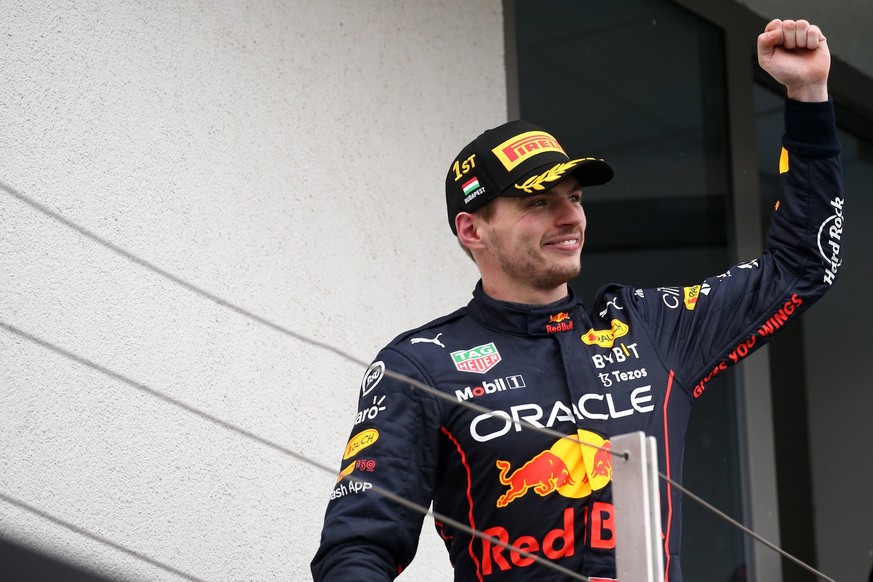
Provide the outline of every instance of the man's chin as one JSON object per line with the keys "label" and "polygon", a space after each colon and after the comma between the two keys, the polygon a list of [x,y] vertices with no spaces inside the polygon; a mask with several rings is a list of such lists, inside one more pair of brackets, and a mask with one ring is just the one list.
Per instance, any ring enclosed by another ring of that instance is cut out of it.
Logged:
{"label": "man's chin", "polygon": [[541,274],[537,281],[539,289],[553,289],[567,283],[580,274],[581,266],[574,267],[568,267],[564,269],[555,269]]}

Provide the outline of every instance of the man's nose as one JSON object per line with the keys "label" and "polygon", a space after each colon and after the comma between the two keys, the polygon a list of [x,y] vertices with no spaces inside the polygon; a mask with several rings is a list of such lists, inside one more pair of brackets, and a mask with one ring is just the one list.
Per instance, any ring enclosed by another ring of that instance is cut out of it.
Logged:
{"label": "man's nose", "polygon": [[557,218],[561,225],[579,225],[584,224],[585,220],[584,212],[578,203],[565,198],[560,202],[556,208]]}

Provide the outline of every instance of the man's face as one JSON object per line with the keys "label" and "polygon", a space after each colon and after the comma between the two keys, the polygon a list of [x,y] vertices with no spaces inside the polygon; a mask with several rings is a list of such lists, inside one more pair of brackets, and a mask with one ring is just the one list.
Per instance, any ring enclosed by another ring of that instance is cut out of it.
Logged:
{"label": "man's face", "polygon": [[582,189],[576,177],[570,176],[545,193],[521,198],[507,197],[496,198],[490,204],[494,205],[490,220],[482,225],[482,241],[494,261],[493,276],[501,278],[503,282],[517,287],[541,290],[551,290],[564,284],[580,272],[580,255],[583,244],[586,219],[581,204]]}

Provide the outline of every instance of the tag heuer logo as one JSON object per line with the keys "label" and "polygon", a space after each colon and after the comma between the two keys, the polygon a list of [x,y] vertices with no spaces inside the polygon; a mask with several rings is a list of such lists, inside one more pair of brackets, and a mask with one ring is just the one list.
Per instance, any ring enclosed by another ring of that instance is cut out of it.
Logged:
{"label": "tag heuer logo", "polygon": [[466,350],[462,350],[451,353],[456,369],[460,371],[484,374],[500,362],[501,358],[493,342]]}

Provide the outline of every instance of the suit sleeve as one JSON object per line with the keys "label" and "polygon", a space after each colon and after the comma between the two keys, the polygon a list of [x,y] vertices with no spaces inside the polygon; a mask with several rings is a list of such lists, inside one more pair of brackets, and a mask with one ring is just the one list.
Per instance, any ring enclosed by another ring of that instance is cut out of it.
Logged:
{"label": "suit sleeve", "polygon": [[806,103],[787,100],[782,152],[779,161],[780,199],[773,212],[762,256],[734,266],[724,273],[690,287],[649,289],[636,292],[633,301],[663,351],[662,358],[675,368],[676,377],[695,397],[700,396],[711,378],[764,345],[772,336],[823,296],[837,278],[842,263],[843,197],[839,151],[832,102]]}
{"label": "suit sleeve", "polygon": [[415,364],[393,349],[386,347],[368,369],[361,384],[358,413],[341,461],[337,483],[331,492],[323,527],[320,546],[311,564],[314,582],[345,582],[351,580],[392,581],[411,561],[416,551],[424,513],[403,506],[377,493],[380,488],[411,501],[426,510],[432,500],[438,453],[440,408],[432,397],[403,382],[385,375],[386,369],[429,384],[423,372]]}

